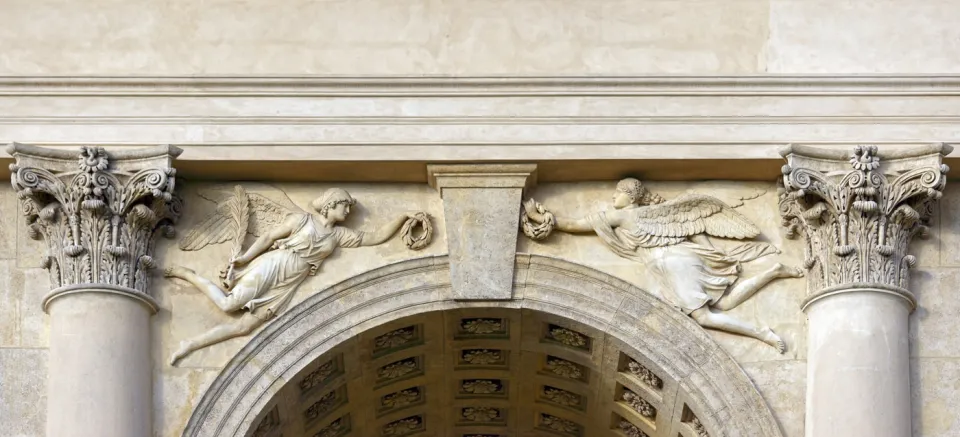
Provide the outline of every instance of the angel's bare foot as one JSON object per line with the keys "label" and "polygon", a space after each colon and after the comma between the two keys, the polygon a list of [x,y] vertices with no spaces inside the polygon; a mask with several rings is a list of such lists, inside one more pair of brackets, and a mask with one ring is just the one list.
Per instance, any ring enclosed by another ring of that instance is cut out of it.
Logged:
{"label": "angel's bare foot", "polygon": [[192,270],[185,268],[177,266],[169,267],[164,269],[163,275],[166,277],[180,278],[184,278],[186,275],[194,273]]}
{"label": "angel's bare foot", "polygon": [[777,263],[774,267],[774,270],[779,278],[799,278],[804,276],[803,270],[797,267],[787,266],[781,263]]}
{"label": "angel's bare foot", "polygon": [[768,328],[764,328],[765,333],[762,340],[766,343],[772,346],[778,350],[778,353],[783,354],[786,350],[786,344],[772,329]]}
{"label": "angel's bare foot", "polygon": [[185,340],[180,342],[178,349],[172,356],[170,360],[170,365],[173,366],[181,359],[187,355],[192,352],[192,345],[189,341]]}

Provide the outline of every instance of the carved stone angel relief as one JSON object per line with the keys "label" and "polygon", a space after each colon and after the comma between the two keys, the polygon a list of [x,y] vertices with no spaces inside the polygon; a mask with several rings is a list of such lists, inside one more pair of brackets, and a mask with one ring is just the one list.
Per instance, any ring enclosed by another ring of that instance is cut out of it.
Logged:
{"label": "carved stone angel relief", "polygon": [[[237,186],[232,190],[212,190],[201,192],[200,196],[217,204],[216,213],[202,222],[181,240],[179,246],[183,251],[196,251],[208,245],[231,241],[233,245],[232,257],[221,271],[219,284],[200,276],[188,268],[176,266],[167,268],[164,276],[185,280],[207,296],[225,313],[245,311],[237,321],[218,326],[194,338],[182,341],[171,360],[172,364],[194,351],[235,337],[246,335],[285,309],[300,284],[308,277],[316,274],[322,262],[340,247],[347,248],[378,245],[386,241],[401,229],[401,236],[408,247],[417,250],[429,244],[432,236],[432,227],[428,215],[422,212],[400,215],[373,232],[357,231],[337,225],[347,218],[355,201],[347,191],[333,187],[309,204],[316,214],[305,211],[298,207],[281,191],[271,187],[248,193],[243,187]],[[247,232],[258,237],[247,249],[242,248]]]}
{"label": "carved stone angel relief", "polygon": [[768,327],[757,327],[723,312],[740,305],[775,279],[803,277],[802,270],[778,263],[756,276],[738,282],[740,264],[780,251],[768,243],[747,241],[727,250],[714,247],[708,237],[742,240],[753,239],[760,234],[759,229],[744,216],[715,197],[698,194],[688,194],[668,201],[650,192],[636,179],[629,178],[619,181],[613,199],[615,211],[600,212],[576,219],[555,216],[532,199],[525,201],[521,221],[524,233],[531,238],[539,240],[547,237],[553,229],[573,233],[594,233],[619,256],[641,264],[655,277],[664,299],[705,327],[755,338],[774,347],[783,354],[786,344]]}

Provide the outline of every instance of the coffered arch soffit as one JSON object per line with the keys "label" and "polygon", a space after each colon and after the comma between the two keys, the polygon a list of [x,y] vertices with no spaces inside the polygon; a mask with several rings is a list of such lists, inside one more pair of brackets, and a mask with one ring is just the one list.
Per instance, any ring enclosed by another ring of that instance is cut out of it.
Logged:
{"label": "coffered arch soffit", "polygon": [[[201,399],[184,432],[185,437],[218,437],[248,435],[271,414],[282,391],[297,385],[336,355],[339,346],[368,331],[378,333],[401,319],[426,313],[487,314],[498,308],[504,312],[544,314],[544,319],[562,320],[591,334],[593,342],[599,340],[601,352],[617,356],[579,363],[603,378],[605,365],[612,366],[608,373],[628,375],[631,361],[653,372],[662,382],[663,397],[657,399],[671,403],[658,405],[661,414],[677,416],[672,422],[656,421],[655,435],[695,435],[677,425],[694,413],[711,436],[782,437],[775,419],[757,390],[736,362],[692,320],[645,291],[616,278],[584,266],[553,258],[521,254],[517,258],[513,300],[494,302],[455,302],[451,297],[447,256],[419,258],[396,263],[356,276],[313,295],[274,321],[253,338],[228,364]],[[601,403],[616,404],[623,387],[608,381],[607,386],[618,387]],[[611,418],[611,430],[616,429],[616,418]],[[637,423],[638,416],[623,414]]]}

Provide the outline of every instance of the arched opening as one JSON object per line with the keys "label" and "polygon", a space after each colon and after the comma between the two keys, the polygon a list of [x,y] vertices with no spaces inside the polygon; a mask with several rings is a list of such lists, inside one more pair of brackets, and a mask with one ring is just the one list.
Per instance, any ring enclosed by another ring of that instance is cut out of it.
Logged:
{"label": "arched opening", "polygon": [[522,255],[518,260],[513,300],[498,302],[459,302],[449,299],[449,271],[445,256],[401,262],[358,276],[312,296],[264,329],[232,360],[208,390],[186,428],[184,436],[330,437],[345,436],[668,436],[781,436],[780,430],[761,397],[737,364],[694,322],[643,291],[610,276],[576,264],[550,258]]}

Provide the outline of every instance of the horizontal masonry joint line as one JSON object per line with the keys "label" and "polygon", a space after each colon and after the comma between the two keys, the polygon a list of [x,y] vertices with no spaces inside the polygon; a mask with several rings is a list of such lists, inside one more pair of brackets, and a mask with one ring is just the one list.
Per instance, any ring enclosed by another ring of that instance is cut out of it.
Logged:
{"label": "horizontal masonry joint line", "polygon": [[631,96],[652,95],[669,96],[752,95],[761,96],[846,95],[941,96],[960,95],[960,75],[746,75],[742,76],[560,76],[550,77],[516,76],[463,77],[441,76],[138,76],[0,76],[0,95],[19,96],[221,96],[354,97],[532,96]]}
{"label": "horizontal masonry joint line", "polygon": [[134,116],[0,116],[0,124],[13,125],[243,125],[470,125],[714,125],[732,124],[736,125],[771,124],[960,124],[960,114],[954,115],[916,115],[808,116],[586,116],[358,116]]}

